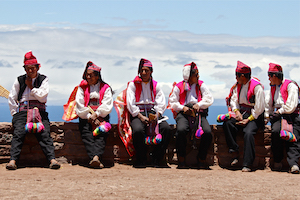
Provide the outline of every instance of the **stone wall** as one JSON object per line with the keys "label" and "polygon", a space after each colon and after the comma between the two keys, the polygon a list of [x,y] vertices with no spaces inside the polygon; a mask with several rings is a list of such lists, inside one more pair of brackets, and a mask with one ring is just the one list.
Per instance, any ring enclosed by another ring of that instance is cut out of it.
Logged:
{"label": "stone wall", "polygon": [[[55,149],[55,154],[60,163],[68,163],[86,165],[89,161],[86,151],[79,132],[77,123],[57,122],[51,122],[51,137],[53,138]],[[230,168],[231,157],[228,151],[223,131],[222,126],[218,125],[212,125],[213,140],[207,156],[207,160],[210,165],[218,164],[222,167],[226,168]],[[128,154],[121,140],[118,135],[116,125],[112,125],[112,128],[107,139],[107,143],[103,157],[104,163],[107,166],[113,166],[114,162],[127,163],[132,163],[132,160]],[[27,134],[23,146],[19,162],[19,166],[46,166],[48,163],[34,135],[32,134]],[[252,167],[262,169],[270,166],[271,153],[270,144],[270,127],[266,126],[265,130],[260,131],[255,135],[256,151],[256,158]],[[0,125],[0,163],[4,163],[9,161],[9,153],[13,130],[11,123],[1,122]],[[169,163],[177,163],[175,148],[175,138],[173,137],[167,150],[166,159]],[[187,146],[187,164],[194,166],[197,162],[196,157],[198,149],[192,148],[192,141]],[[241,133],[237,136],[237,141],[240,146],[240,161],[237,166],[241,168],[243,153],[243,134]],[[172,134],[174,135],[176,131],[176,125],[171,125]],[[151,145],[149,148],[149,152],[151,152]],[[199,139],[195,145],[199,144]],[[287,166],[286,160],[284,165]]]}

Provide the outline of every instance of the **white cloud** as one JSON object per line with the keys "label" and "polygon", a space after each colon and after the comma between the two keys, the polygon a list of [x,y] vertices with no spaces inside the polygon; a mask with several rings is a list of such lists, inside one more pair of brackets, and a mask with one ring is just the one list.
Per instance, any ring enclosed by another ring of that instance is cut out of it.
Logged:
{"label": "white cloud", "polygon": [[268,88],[267,70],[269,62],[274,62],[282,65],[286,76],[298,81],[300,76],[299,68],[300,60],[299,37],[282,38],[276,37],[242,37],[230,35],[200,35],[182,31],[150,31],[140,30],[141,27],[112,27],[88,24],[77,25],[65,24],[60,28],[44,24],[42,25],[0,25],[0,62],[1,66],[0,85],[10,89],[16,77],[24,73],[23,64],[23,56],[30,49],[42,65],[40,72],[48,76],[50,81],[50,91],[48,105],[63,105],[67,100],[74,87],[80,82],[85,65],[90,60],[102,68],[102,76],[105,81],[110,84],[117,94],[126,87],[127,82],[133,79],[137,74],[137,69],[140,58],[148,58],[153,64],[154,69],[153,78],[158,81],[162,87],[166,97],[169,95],[174,81],[178,82],[182,80],[182,68],[184,64],[194,61],[198,66],[200,73],[200,77],[208,86],[211,90],[215,99],[224,99],[228,94],[230,88],[235,81],[235,67],[238,59],[253,68],[253,75],[261,79],[267,90]]}

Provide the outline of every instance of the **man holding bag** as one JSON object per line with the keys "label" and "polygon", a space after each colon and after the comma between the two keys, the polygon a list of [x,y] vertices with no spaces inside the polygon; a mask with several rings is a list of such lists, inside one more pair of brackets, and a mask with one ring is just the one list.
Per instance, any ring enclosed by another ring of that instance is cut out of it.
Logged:
{"label": "man holding bag", "polygon": [[[11,155],[10,162],[6,165],[6,169],[11,170],[17,169],[16,163],[19,158],[25,137],[28,131],[34,131],[37,139],[42,149],[50,164],[49,167],[52,169],[60,169],[60,164],[55,159],[53,141],[50,135],[50,124],[45,104],[47,101],[49,90],[48,78],[44,75],[38,73],[40,66],[35,56],[30,51],[25,54],[24,61],[24,67],[26,74],[19,76],[15,81],[10,92],[8,99],[9,106],[12,117],[13,115],[12,123],[14,130],[10,153]],[[29,129],[27,128],[29,123],[28,118],[32,113],[38,121],[33,120],[32,122],[30,119],[31,124],[36,124],[35,128]],[[38,123],[34,122],[40,121]]]}

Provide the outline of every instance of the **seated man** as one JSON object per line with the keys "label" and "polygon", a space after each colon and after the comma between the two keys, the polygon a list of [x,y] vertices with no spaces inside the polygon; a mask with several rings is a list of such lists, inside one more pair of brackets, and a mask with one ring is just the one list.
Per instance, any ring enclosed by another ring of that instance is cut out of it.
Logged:
{"label": "seated man", "polygon": [[[273,153],[274,163],[274,169],[280,171],[282,167],[282,163],[281,162],[284,156],[284,144],[285,144],[287,156],[287,160],[290,167],[290,172],[294,174],[299,174],[299,168],[298,164],[300,155],[300,126],[299,107],[298,103],[299,97],[299,88],[296,82],[283,78],[282,68],[279,64],[270,63],[268,72],[271,88],[269,96],[270,96],[269,100],[266,104],[266,119],[270,120],[272,129],[271,136],[271,148]],[[295,137],[295,141],[286,141],[280,138],[280,133],[283,128],[282,121],[289,122],[292,126],[290,132]]]}
{"label": "seated man", "polygon": [[39,73],[40,65],[37,61],[36,57],[34,57],[31,51],[25,54],[24,63],[24,67],[26,74],[18,77],[14,83],[10,92],[8,100],[10,110],[12,117],[13,115],[12,123],[14,130],[11,146],[10,154],[11,154],[10,162],[6,165],[6,169],[11,170],[17,169],[16,163],[19,158],[25,137],[26,134],[25,127],[27,120],[27,113],[28,109],[38,108],[41,117],[41,121],[45,129],[39,133],[34,133],[42,149],[50,164],[50,169],[59,169],[60,167],[59,163],[55,159],[54,148],[52,139],[50,135],[50,124],[45,104],[47,102],[47,98],[49,90],[48,78],[46,76]]}
{"label": "seated man", "polygon": [[[126,95],[127,96],[126,101],[128,110],[131,115],[130,120],[130,124],[132,129],[133,143],[136,153],[136,162],[134,167],[138,168],[142,168],[146,167],[147,151],[145,141],[145,137],[147,136],[147,132],[150,131],[150,135],[155,135],[154,130],[150,128],[158,119],[162,119],[162,115],[166,108],[166,104],[165,97],[162,91],[157,82],[152,79],[152,74],[153,70],[152,63],[148,60],[142,58],[139,65],[138,72],[139,76],[136,77],[133,81],[128,84]],[[161,121],[158,125],[158,131],[161,135],[162,139],[160,143],[155,145],[153,154],[152,163],[155,167],[166,167],[166,163],[163,163],[163,159],[166,152],[167,147],[171,138],[170,133],[170,128],[169,124],[165,121]],[[152,112],[154,118],[149,117]]]}
{"label": "seated man", "polygon": [[[205,84],[199,78],[198,69],[196,64],[194,62],[184,65],[183,72],[183,76],[184,80],[175,85],[170,95],[169,100],[169,106],[172,110],[177,124],[176,141],[176,145],[178,161],[178,169],[187,168],[185,160],[186,155],[187,135],[189,132],[193,139],[197,131],[201,129],[201,135],[196,136],[200,137],[200,145],[198,148],[198,154],[197,158],[198,162],[198,167],[203,169],[208,168],[206,161],[207,153],[209,148],[212,141],[212,137],[211,130],[210,126],[206,118],[208,114],[208,107],[211,106],[214,100],[210,92]],[[196,121],[196,123],[192,123]]]}
{"label": "seated man", "polygon": [[92,168],[103,168],[104,166],[102,162],[102,156],[104,153],[107,138],[108,134],[107,130],[101,131],[97,134],[93,133],[96,127],[102,126],[106,124],[110,126],[109,121],[109,114],[112,110],[113,106],[112,91],[111,87],[105,82],[103,80],[101,74],[101,68],[93,63],[94,62],[89,61],[86,66],[85,71],[84,69],[83,79],[79,85],[78,90],[76,94],[76,112],[79,117],[79,129],[81,134],[82,140],[85,145],[90,161],[89,166]]}
{"label": "seated man", "polygon": [[232,167],[238,163],[239,153],[239,147],[236,141],[236,137],[239,130],[242,129],[244,134],[244,148],[243,165],[242,172],[250,172],[253,163],[255,158],[255,143],[254,136],[260,127],[264,127],[264,111],[265,107],[264,98],[264,90],[262,85],[259,80],[251,77],[251,68],[238,60],[236,71],[236,77],[237,83],[233,87],[233,89],[228,100],[232,110],[235,112],[235,118],[231,118],[227,121],[224,122],[223,127],[225,135],[227,145],[229,149],[229,153],[232,153],[233,160],[231,163]]}

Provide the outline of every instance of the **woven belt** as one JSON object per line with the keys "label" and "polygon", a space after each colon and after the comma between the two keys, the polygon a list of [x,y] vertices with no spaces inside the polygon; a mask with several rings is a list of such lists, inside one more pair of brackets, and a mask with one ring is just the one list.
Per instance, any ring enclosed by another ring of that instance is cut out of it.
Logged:
{"label": "woven belt", "polygon": [[[19,111],[27,111],[27,109],[32,109],[35,107],[37,107],[40,111],[44,111],[46,110],[46,106],[45,103],[42,103],[37,100],[31,100],[29,101],[25,101],[20,103],[19,107]],[[29,104],[29,108],[28,108],[28,104]]]}

